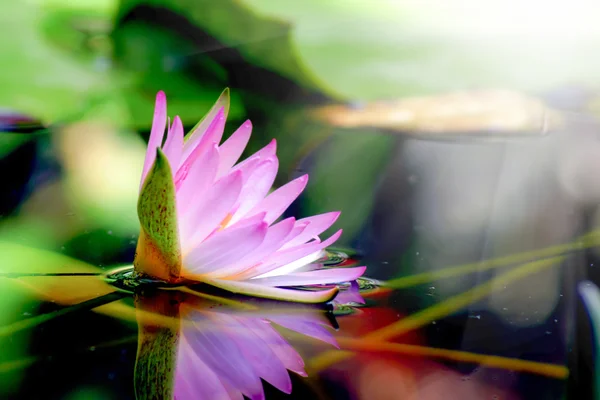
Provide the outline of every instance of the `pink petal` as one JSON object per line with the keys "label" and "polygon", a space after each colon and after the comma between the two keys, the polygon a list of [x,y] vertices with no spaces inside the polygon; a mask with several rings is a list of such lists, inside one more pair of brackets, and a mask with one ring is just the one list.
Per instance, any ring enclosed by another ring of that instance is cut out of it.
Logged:
{"label": "pink petal", "polygon": [[[190,167],[202,153],[208,150],[214,143],[219,143],[223,133],[225,122],[224,110],[221,108],[216,115],[208,127],[205,134],[198,141],[194,141],[193,148],[190,152],[189,148],[191,147],[190,140],[185,143],[184,147],[182,160],[184,160],[181,165],[180,170],[189,170]],[[176,177],[176,181],[180,181],[180,174],[179,171]]]}
{"label": "pink petal", "polygon": [[163,147],[163,151],[169,161],[174,177],[176,173],[180,162],[183,146],[183,142],[184,134],[182,122],[177,115],[174,119],[172,126],[169,127],[168,134],[165,144]]}
{"label": "pink petal", "polygon": [[284,286],[292,286],[315,285],[340,283],[353,281],[362,276],[367,267],[362,266],[351,268],[331,268],[305,272],[253,279],[252,282],[264,285],[281,287]]}
{"label": "pink petal", "polygon": [[334,222],[338,219],[340,212],[331,212],[298,220],[296,224],[305,226],[301,233],[292,239],[289,239],[282,247],[282,249],[291,248],[309,241],[313,239],[327,229],[332,226]]}
{"label": "pink petal", "polygon": [[[269,227],[263,243],[253,251],[229,267],[220,270],[212,277],[219,278],[235,274],[246,268],[251,267],[262,260],[265,257],[276,251],[283,244],[285,239],[294,226],[295,218],[289,218]],[[256,214],[263,220],[266,214],[267,213]]]}
{"label": "pink petal", "polygon": [[290,317],[274,317],[269,319],[273,322],[281,326],[296,332],[312,337],[330,344],[339,349],[339,346],[335,338],[327,329],[320,325]]}
{"label": "pink petal", "polygon": [[285,243],[282,247],[282,248],[286,248],[287,243],[291,241],[302,233],[306,228],[308,224],[306,223],[298,223],[298,221],[296,221],[296,222],[293,229],[292,230],[285,239],[284,241]]}
{"label": "pink petal", "polygon": [[258,159],[259,160],[264,160],[276,156],[276,142],[274,138],[269,144],[261,149],[238,164],[237,163],[236,168],[242,168],[248,163],[252,160]]}
{"label": "pink petal", "polygon": [[206,115],[203,118],[186,137],[184,149],[183,158],[186,159],[196,147],[196,146],[203,138],[212,122],[213,122],[217,114],[222,111],[224,117],[226,120],[229,109],[229,96],[227,88]]}
{"label": "pink petal", "polygon": [[147,149],[141,178],[140,189],[143,184],[147,174],[154,162],[156,155],[156,149],[162,145],[162,143],[167,121],[166,96],[163,91],[159,91],[156,96],[155,106],[152,126]]}
{"label": "pink petal", "polygon": [[203,282],[233,293],[276,300],[289,301],[311,304],[318,304],[330,301],[337,295],[339,289],[335,288],[319,291],[295,290],[277,288],[254,284],[249,281],[239,281],[215,279],[204,279]]}
{"label": "pink petal", "polygon": [[232,219],[231,224],[242,218],[266,212],[268,217],[269,210],[263,209],[256,212],[248,213],[248,211],[252,209],[263,200],[271,188],[276,177],[278,168],[278,162],[277,158],[273,157],[259,163],[243,186],[239,201],[239,205]]}
{"label": "pink petal", "polygon": [[251,122],[247,120],[220,146],[221,154],[219,169],[217,176],[220,177],[226,174],[238,160],[242,154],[251,136],[252,126]]}
{"label": "pink petal", "polygon": [[308,181],[308,175],[304,175],[281,187],[270,194],[247,214],[250,215],[265,211],[267,212],[267,216],[265,220],[269,223],[271,223],[281,216],[283,213],[299,195],[304,189]]}
{"label": "pink petal", "polygon": [[[193,200],[196,199],[196,204],[200,203],[202,198],[206,196],[208,191],[214,183],[220,156],[216,144],[199,157],[193,165],[184,167],[180,169],[180,180],[175,182],[177,193],[177,203],[179,214],[183,216],[187,213],[189,206],[193,204]],[[184,168],[191,168],[184,172]]]}
{"label": "pink petal", "polygon": [[342,230],[339,230],[326,240],[322,242],[312,242],[293,248],[279,251],[275,253],[261,264],[249,270],[245,273],[241,275],[240,279],[245,279],[261,277],[266,274],[273,275],[280,275],[284,273],[289,273],[302,266],[300,264],[291,270],[288,270],[289,265],[294,262],[316,253],[332,244],[341,236]]}
{"label": "pink petal", "polygon": [[194,275],[199,275],[214,271],[227,266],[235,262],[242,256],[248,253],[261,244],[267,232],[268,226],[265,222],[260,222],[255,224],[235,229],[226,229],[210,237],[188,253],[185,257],[183,264],[187,273]]}
{"label": "pink petal", "polygon": [[197,199],[198,203],[183,217],[180,220],[180,235],[183,255],[192,246],[200,243],[210,234],[219,227],[222,221],[227,217],[238,198],[242,188],[242,176],[241,172],[236,172],[221,179],[216,183],[204,197]]}

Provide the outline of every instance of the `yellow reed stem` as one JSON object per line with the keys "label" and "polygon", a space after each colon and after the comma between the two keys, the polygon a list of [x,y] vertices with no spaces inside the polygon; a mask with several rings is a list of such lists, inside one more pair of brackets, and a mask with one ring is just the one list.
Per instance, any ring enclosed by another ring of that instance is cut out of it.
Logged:
{"label": "yellow reed stem", "polygon": [[594,231],[576,238],[573,242],[531,251],[514,254],[489,260],[452,267],[445,268],[435,271],[416,274],[387,281],[383,285],[388,288],[397,289],[406,288],[428,283],[436,280],[454,277],[481,271],[529,262],[545,258],[560,256],[570,252],[587,249],[593,247],[600,246],[600,232]]}
{"label": "yellow reed stem", "polygon": [[[507,284],[525,277],[557,264],[564,260],[564,257],[555,257],[548,259],[532,262],[515,268],[499,276],[473,288],[413,314],[385,327],[367,334],[363,338],[372,340],[385,341],[426,325],[433,321],[455,313],[463,308],[484,298],[496,290],[502,288]],[[312,371],[316,372],[344,359],[351,357],[353,353],[348,351],[329,351],[313,358],[308,365]]]}
{"label": "yellow reed stem", "polygon": [[393,353],[398,353],[410,356],[422,356],[475,364],[493,368],[499,368],[519,372],[531,373],[546,376],[551,378],[564,379],[568,377],[569,371],[565,366],[490,355],[486,355],[461,351],[426,347],[415,345],[390,343],[371,340],[342,338],[337,340],[342,348],[354,351],[378,352]]}

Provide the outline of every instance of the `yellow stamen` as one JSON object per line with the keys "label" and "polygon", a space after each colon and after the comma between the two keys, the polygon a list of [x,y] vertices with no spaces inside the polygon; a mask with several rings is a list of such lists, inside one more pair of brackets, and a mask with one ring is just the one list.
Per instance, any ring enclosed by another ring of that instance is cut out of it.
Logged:
{"label": "yellow stamen", "polygon": [[223,220],[220,224],[218,230],[219,231],[225,229],[231,220],[233,216],[232,212],[231,214],[230,212]]}

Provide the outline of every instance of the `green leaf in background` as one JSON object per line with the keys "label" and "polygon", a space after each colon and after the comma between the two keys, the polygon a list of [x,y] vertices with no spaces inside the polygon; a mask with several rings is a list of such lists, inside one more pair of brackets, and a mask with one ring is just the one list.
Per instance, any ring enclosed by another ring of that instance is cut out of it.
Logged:
{"label": "green leaf in background", "polygon": [[349,241],[356,236],[362,227],[367,216],[371,212],[379,176],[381,170],[386,164],[393,148],[394,137],[373,132],[367,134],[353,134],[345,132],[337,132],[318,150],[314,168],[304,195],[305,199],[302,210],[303,215],[312,215],[334,210],[343,211],[334,228],[343,226],[344,234],[338,244],[349,245]]}
{"label": "green leaf in background", "polygon": [[350,2],[343,0],[322,1],[318,0],[298,1],[242,0],[258,14],[286,20],[293,24],[292,42],[303,65],[335,92],[348,99],[377,99],[469,89],[476,87],[499,87],[530,91],[544,91],[565,84],[597,85],[600,80],[600,70],[597,66],[600,37],[597,21],[599,6],[595,2],[577,1],[568,3],[532,1],[525,3],[514,0],[493,0],[482,2],[475,0],[456,0]]}
{"label": "green leaf in background", "polygon": [[0,19],[4,33],[0,39],[0,46],[3,50],[0,61],[3,73],[0,79],[0,106],[7,106],[22,113],[35,116],[45,122],[54,122],[61,119],[79,109],[87,93],[100,85],[105,85],[104,74],[94,71],[91,65],[75,62],[58,50],[49,46],[39,28],[48,11],[39,4],[31,2],[1,2],[0,7]]}

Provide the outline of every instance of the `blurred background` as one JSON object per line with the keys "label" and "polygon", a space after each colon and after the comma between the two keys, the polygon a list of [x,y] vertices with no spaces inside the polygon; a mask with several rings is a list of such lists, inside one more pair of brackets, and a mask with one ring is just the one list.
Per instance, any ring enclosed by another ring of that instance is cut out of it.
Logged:
{"label": "blurred background", "polygon": [[[600,162],[600,7],[594,1],[354,0],[21,0],[0,2],[0,128],[0,216],[0,241],[49,251],[105,269],[132,261],[139,228],[135,208],[143,158],[157,90],[167,92],[169,116],[180,115],[187,130],[195,125],[226,86],[232,89],[232,107],[226,129],[227,136],[249,117],[255,125],[247,156],[276,137],[280,162],[277,185],[309,172],[308,189],[287,213],[300,217],[333,210],[343,211],[334,228],[345,229],[338,246],[362,257],[369,277],[384,280],[571,242],[599,225],[600,186],[596,178]],[[562,266],[508,285],[456,315],[424,329],[421,334],[428,345],[567,364],[572,368],[571,383],[492,373],[455,364],[446,376],[432,366],[418,367],[444,379],[411,378],[410,389],[418,399],[438,398],[441,388],[469,375],[478,382],[457,398],[563,398],[585,390],[591,360],[588,328],[573,285],[584,278],[596,279],[597,253],[591,250],[570,255]],[[129,398],[131,376],[115,367],[114,358],[125,357],[124,372],[134,356],[129,353],[110,354],[97,363],[97,371],[62,384],[57,370],[53,398]],[[445,300],[495,276],[495,269],[428,284],[394,294],[383,307],[398,317]],[[41,307],[35,297],[0,279],[0,324],[7,324]],[[0,393],[36,398],[35,391],[23,392],[45,374],[39,370],[8,369],[0,378]],[[0,364],[27,356],[46,332],[0,337]],[[348,383],[334,374],[328,378],[341,398],[399,398],[375,388],[369,378]],[[32,267],[68,272],[68,266],[16,251],[4,251],[0,271]],[[361,375],[378,376],[384,371],[396,380],[411,368],[395,360],[375,359],[367,367],[343,366]],[[69,330],[76,337],[79,322],[55,327],[51,339]]]}

